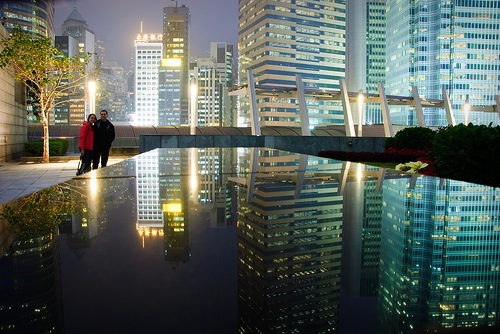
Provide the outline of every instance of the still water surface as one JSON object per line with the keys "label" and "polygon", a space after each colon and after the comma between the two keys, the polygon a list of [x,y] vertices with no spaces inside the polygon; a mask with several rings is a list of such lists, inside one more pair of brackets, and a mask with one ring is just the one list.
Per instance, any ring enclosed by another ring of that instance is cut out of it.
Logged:
{"label": "still water surface", "polygon": [[[0,331],[7,333],[138,333],[143,332],[202,333],[408,333],[480,326],[496,326],[500,321],[500,254],[500,189],[456,181],[403,174],[370,166],[260,148],[194,148],[190,149],[158,149],[58,185],[80,209],[77,214],[67,215],[55,233],[34,234],[3,248],[0,260]],[[5,229],[0,235],[4,244],[9,238]]]}

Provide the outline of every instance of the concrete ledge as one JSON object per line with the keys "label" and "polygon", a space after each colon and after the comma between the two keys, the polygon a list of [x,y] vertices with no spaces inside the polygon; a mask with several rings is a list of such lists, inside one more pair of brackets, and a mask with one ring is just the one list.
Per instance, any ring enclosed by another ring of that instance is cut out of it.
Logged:
{"label": "concrete ledge", "polygon": [[140,135],[139,141],[140,153],[146,152],[158,148],[177,148],[200,147],[264,147],[305,154],[316,155],[321,151],[331,150],[335,151],[358,152],[383,152],[386,137],[358,137],[324,136],[312,136],[308,137],[300,136],[267,136],[233,135],[226,136],[214,135]]}

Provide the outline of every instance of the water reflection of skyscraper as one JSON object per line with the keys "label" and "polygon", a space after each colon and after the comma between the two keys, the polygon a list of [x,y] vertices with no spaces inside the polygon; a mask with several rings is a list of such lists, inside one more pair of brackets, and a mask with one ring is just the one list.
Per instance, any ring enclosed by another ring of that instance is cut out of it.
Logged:
{"label": "water reflection of skyscraper", "polygon": [[[300,156],[272,150],[254,149],[241,165],[240,170],[250,172],[248,178],[255,182],[244,183],[240,179],[238,214],[238,272],[240,331],[247,333],[273,333],[285,328],[289,332],[320,333],[337,329],[340,294],[340,265],[341,251],[342,197],[337,194],[338,182],[325,180],[310,173],[304,177],[301,188],[297,193],[297,160]],[[315,158],[308,161],[313,166],[328,160]],[[274,173],[282,173],[278,178]]]}
{"label": "water reflection of skyscraper", "polygon": [[11,244],[10,248],[0,259],[0,333],[41,333],[62,332],[63,322],[61,280],[61,272],[59,254],[59,238],[57,234],[49,234],[22,241],[17,240]]}
{"label": "water reflection of skyscraper", "polygon": [[499,323],[500,237],[499,219],[500,213],[499,201],[500,189],[449,180],[442,185],[435,178],[419,178],[414,189],[409,189],[407,179],[396,179],[384,182],[382,231],[381,240],[381,263],[378,326],[383,332],[402,333],[423,328],[434,329],[485,326],[492,326]]}

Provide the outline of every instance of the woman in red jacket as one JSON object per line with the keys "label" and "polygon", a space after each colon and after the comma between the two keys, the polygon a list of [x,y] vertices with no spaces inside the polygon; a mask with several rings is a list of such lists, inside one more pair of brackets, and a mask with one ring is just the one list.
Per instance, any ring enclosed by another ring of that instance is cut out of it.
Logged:
{"label": "woman in red jacket", "polygon": [[89,114],[87,121],[84,121],[80,131],[79,142],[79,146],[81,157],[82,162],[80,168],[77,172],[77,176],[78,175],[85,173],[91,170],[91,165],[93,146],[93,142],[94,134],[92,126],[97,120],[96,114]]}

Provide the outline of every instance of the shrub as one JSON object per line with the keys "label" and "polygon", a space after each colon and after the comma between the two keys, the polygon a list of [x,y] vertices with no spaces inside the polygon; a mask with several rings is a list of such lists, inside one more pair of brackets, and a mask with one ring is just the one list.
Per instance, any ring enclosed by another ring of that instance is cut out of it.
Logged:
{"label": "shrub", "polygon": [[[65,139],[49,139],[49,156],[62,156],[66,154],[68,147],[68,141]],[[25,143],[25,151],[27,156],[42,156],[43,152],[43,141],[39,141],[29,142]]]}
{"label": "shrub", "polygon": [[428,151],[432,146],[432,141],[434,137],[435,133],[432,129],[424,127],[408,127],[397,132],[394,137],[387,138],[384,147],[386,149],[391,148],[400,149],[423,150]]}
{"label": "shrub", "polygon": [[500,127],[496,127],[481,125],[474,125],[471,123],[468,125],[461,124],[440,129],[435,136],[432,147],[433,160],[434,164],[433,169],[440,177],[457,179],[472,182],[496,186],[500,186]]}

